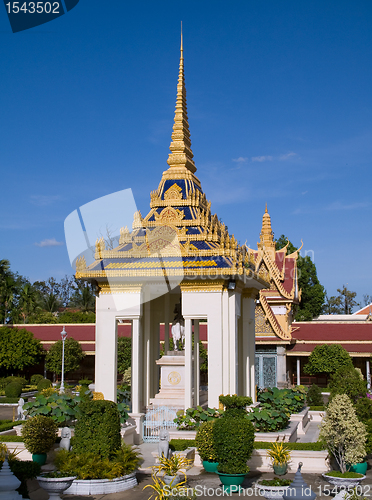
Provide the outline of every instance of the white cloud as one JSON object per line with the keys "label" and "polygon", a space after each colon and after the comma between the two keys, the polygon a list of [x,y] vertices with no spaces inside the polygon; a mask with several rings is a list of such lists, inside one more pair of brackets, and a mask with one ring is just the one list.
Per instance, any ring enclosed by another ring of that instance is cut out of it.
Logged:
{"label": "white cloud", "polygon": [[273,159],[273,157],[271,156],[255,156],[257,157],[252,157],[252,161],[254,162],[258,161],[256,162],[272,161]]}
{"label": "white cloud", "polygon": [[46,206],[51,204],[62,199],[63,198],[59,195],[33,195],[29,198],[31,199],[31,203],[37,206]]}
{"label": "white cloud", "polygon": [[233,162],[242,163],[247,162],[248,160],[248,158],[246,157],[239,157],[235,159],[232,159]]}
{"label": "white cloud", "polygon": [[60,246],[64,245],[64,242],[59,242],[54,238],[50,239],[46,239],[38,243],[35,243],[36,246],[43,247],[47,247]]}
{"label": "white cloud", "polygon": [[291,151],[292,152],[289,152],[285,154],[283,154],[279,156],[279,160],[283,161],[295,156],[297,156],[297,154]]}

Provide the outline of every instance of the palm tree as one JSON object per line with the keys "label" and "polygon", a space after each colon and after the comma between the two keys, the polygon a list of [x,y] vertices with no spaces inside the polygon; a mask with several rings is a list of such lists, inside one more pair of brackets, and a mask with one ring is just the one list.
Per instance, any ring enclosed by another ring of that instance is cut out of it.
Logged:
{"label": "palm tree", "polygon": [[19,303],[20,307],[20,313],[23,318],[23,322],[26,323],[27,318],[38,309],[41,307],[38,304],[38,295],[34,287],[29,283],[23,284],[20,294],[20,299]]}

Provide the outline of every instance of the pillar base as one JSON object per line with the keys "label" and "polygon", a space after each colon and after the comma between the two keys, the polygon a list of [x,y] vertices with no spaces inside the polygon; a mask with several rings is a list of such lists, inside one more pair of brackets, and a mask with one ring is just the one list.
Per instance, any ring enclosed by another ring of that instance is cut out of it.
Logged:
{"label": "pillar base", "polygon": [[145,413],[129,413],[129,416],[136,428],[135,434],[134,437],[134,444],[138,445],[143,443],[143,422],[145,415]]}

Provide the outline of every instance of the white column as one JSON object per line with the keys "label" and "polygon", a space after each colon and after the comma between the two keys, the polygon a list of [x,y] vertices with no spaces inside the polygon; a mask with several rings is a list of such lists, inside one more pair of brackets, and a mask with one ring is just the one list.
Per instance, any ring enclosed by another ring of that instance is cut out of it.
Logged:
{"label": "white column", "polygon": [[95,352],[95,391],[103,393],[104,399],[116,402],[117,397],[117,323],[115,315],[114,302],[109,295],[97,298],[96,319]]}
{"label": "white column", "polygon": [[147,407],[149,404],[151,388],[151,382],[150,378],[151,372],[151,345],[150,336],[151,332],[150,313],[150,302],[148,299],[144,304],[143,308],[144,312],[144,329],[143,333],[144,343],[143,357],[144,355],[143,377],[144,387],[143,385],[144,393],[144,403]]}
{"label": "white column", "polygon": [[300,385],[300,359],[298,356],[297,361],[297,385]]}
{"label": "white column", "polygon": [[195,318],[194,323],[194,400],[195,406],[198,406],[200,402],[199,400],[200,390],[200,370],[199,347],[199,320]]}
{"label": "white column", "polygon": [[370,365],[370,361],[368,360],[366,360],[366,373],[367,387],[368,391],[371,387],[371,380]]}
{"label": "white column", "polygon": [[[222,310],[222,346],[223,344],[222,353],[223,379],[222,382],[223,388],[221,393],[225,395],[231,394],[230,389],[230,373],[229,369],[230,353],[229,330],[229,293],[226,289],[222,293],[222,304],[221,302]],[[209,348],[209,335],[208,337],[208,350]],[[209,331],[209,324],[208,326],[208,333]]]}
{"label": "white column", "polygon": [[242,323],[243,333],[242,343],[243,349],[244,375],[244,394],[251,397],[254,403],[256,400],[256,384],[259,381],[255,381],[255,311],[256,301],[255,299],[257,292],[256,290],[246,290],[243,292],[242,305],[242,311],[243,319]]}
{"label": "white column", "polygon": [[142,344],[141,325],[140,318],[138,317],[133,319],[132,326],[132,380],[131,384],[132,398],[132,413],[141,413],[143,401],[142,396],[143,381],[142,378],[143,371],[142,368]]}
{"label": "white column", "polygon": [[193,407],[192,394],[192,325],[191,318],[185,318],[185,409]]}
{"label": "white column", "polygon": [[168,349],[169,351],[169,322],[170,312],[169,314],[170,308],[170,294],[168,293],[164,295],[164,352],[166,356]]}
{"label": "white column", "polygon": [[240,389],[238,386],[238,319],[240,315],[240,299],[241,295],[235,291],[229,292],[229,331],[228,329],[229,347],[229,394],[238,394]]}

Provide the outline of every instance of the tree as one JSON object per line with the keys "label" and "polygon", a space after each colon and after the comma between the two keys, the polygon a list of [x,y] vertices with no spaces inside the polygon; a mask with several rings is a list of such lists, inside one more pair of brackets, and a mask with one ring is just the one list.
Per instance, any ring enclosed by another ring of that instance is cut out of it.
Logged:
{"label": "tree", "polygon": [[[317,276],[316,266],[309,256],[302,257],[300,254],[297,259],[298,279],[298,286],[301,291],[301,299],[300,303],[296,309],[294,317],[296,321],[309,321],[321,314],[325,297],[325,292],[324,288],[320,283]],[[283,248],[289,241],[285,235],[281,235],[276,241],[276,250]],[[287,255],[289,255],[297,250],[297,249],[290,241],[287,248]]]}
{"label": "tree", "polygon": [[350,291],[344,284],[341,289],[337,289],[339,296],[331,296],[329,299],[327,296],[326,302],[323,308],[323,312],[326,314],[351,314],[354,307],[360,305],[355,299],[357,293]]}
{"label": "tree", "polygon": [[123,374],[127,369],[131,367],[131,337],[121,337],[118,339],[118,343],[117,350],[118,350],[117,357],[117,367],[118,373]]}
{"label": "tree", "polygon": [[365,397],[367,390],[367,383],[360,371],[352,367],[349,366],[340,368],[334,373],[331,375],[329,385],[331,398],[338,394],[346,394],[355,404],[360,398]]}
{"label": "tree", "polygon": [[26,367],[34,365],[38,363],[45,352],[39,340],[34,338],[33,334],[25,329],[20,329],[13,327],[4,326],[0,328],[0,367],[9,370],[22,370]]}
{"label": "tree", "polygon": [[28,318],[33,314],[34,314],[36,310],[40,308],[38,304],[38,295],[36,291],[30,283],[26,283],[21,289],[20,293],[19,308],[19,312],[23,319],[23,323],[26,323]]}
{"label": "tree", "polygon": [[372,303],[372,296],[368,294],[364,294],[363,296],[364,306],[367,306]]}
{"label": "tree", "polygon": [[[79,367],[80,363],[85,356],[78,341],[71,337],[68,337],[65,342],[65,347],[64,370],[65,373],[77,370]],[[60,375],[62,372],[62,351],[63,347],[62,340],[58,340],[55,344],[52,345],[46,356],[46,368],[50,371]]]}
{"label": "tree", "polygon": [[304,367],[304,371],[306,374],[313,375],[321,373],[329,375],[327,374],[335,373],[340,367],[353,367],[352,360],[348,352],[339,344],[323,344],[315,347],[315,348],[309,357],[308,363]]}

